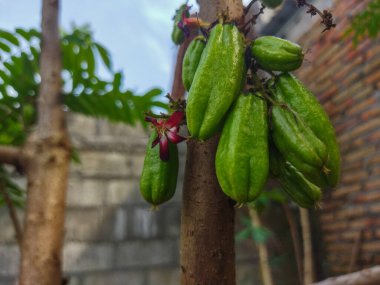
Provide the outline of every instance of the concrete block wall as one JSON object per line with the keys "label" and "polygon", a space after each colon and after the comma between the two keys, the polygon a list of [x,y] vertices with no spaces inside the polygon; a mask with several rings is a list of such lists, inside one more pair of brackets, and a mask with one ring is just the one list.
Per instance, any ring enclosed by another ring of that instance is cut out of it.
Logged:
{"label": "concrete block wall", "polygon": [[[108,123],[102,120],[96,120],[79,115],[69,114],[68,123],[73,143],[79,153],[81,164],[72,164],[67,199],[67,210],[65,230],[64,265],[65,276],[71,277],[69,285],[179,285],[179,240],[181,193],[186,144],[180,144],[180,168],[177,191],[173,199],[160,207],[158,211],[151,211],[150,205],[141,198],[139,191],[139,178],[145,154],[145,146],[148,136],[142,129]],[[15,242],[13,229],[6,211],[2,208],[0,215],[0,285],[12,284],[18,271],[19,251]],[[237,252],[239,285],[247,285],[260,278],[257,262],[257,254],[252,242],[238,243]]]}

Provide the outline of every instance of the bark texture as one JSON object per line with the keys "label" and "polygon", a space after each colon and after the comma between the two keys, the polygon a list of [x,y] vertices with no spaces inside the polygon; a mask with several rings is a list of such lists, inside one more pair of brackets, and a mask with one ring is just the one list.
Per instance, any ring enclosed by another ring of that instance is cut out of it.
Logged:
{"label": "bark texture", "polygon": [[214,163],[218,137],[214,137],[205,142],[193,140],[188,141],[187,157],[183,193],[183,204],[181,220],[181,285],[231,285],[235,284],[235,262],[234,239],[234,208],[231,200],[226,197],[220,188],[215,174]]}
{"label": "bark texture", "polygon": [[[181,285],[235,285],[235,259],[234,236],[234,210],[232,202],[221,190],[216,177],[214,161],[219,137],[216,136],[204,142],[190,139],[188,143],[183,192],[183,199],[181,219],[181,243],[180,247]],[[241,0],[199,0],[200,10],[200,18],[209,22],[215,21],[222,14],[228,14],[230,19],[240,23],[243,17],[243,6]]]}
{"label": "bark texture", "polygon": [[43,0],[42,11],[42,41],[40,67],[41,73],[41,83],[38,102],[38,112],[39,116],[36,130],[30,135],[22,153],[26,159],[26,169],[28,185],[25,225],[20,273],[20,285],[56,285],[61,284],[62,247],[64,234],[65,203],[70,154],[70,145],[65,125],[61,94],[61,61],[60,40],[58,26],[59,0]]}

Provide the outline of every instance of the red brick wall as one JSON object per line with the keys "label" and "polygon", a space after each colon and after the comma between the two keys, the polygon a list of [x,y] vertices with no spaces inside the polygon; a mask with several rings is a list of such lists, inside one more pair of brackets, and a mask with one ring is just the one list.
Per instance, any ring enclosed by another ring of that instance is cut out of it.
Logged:
{"label": "red brick wall", "polygon": [[380,40],[364,40],[355,48],[351,43],[350,39],[343,40],[342,35],[348,25],[350,17],[363,9],[369,1],[357,0],[343,0],[336,1],[332,9],[338,25],[335,30],[321,34],[322,26],[318,23],[314,26],[299,40],[300,44],[311,49],[307,56],[309,63],[305,63],[298,75],[317,96],[329,114],[336,131],[341,150],[342,160],[341,180],[339,186],[333,191],[325,195],[323,208],[320,215],[326,261],[331,274],[340,274],[348,271],[354,245],[360,231],[362,231],[362,238],[354,270],[380,263]]}

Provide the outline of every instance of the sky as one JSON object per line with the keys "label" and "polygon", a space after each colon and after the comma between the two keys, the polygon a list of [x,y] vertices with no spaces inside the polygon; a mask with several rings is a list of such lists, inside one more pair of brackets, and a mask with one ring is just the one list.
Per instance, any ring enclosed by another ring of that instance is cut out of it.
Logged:
{"label": "sky", "polygon": [[[163,89],[165,94],[171,90],[172,78],[175,63],[177,47],[171,42],[172,18],[177,8],[186,1],[182,0],[100,0],[61,0],[61,6],[60,25],[67,30],[73,24],[80,26],[84,24],[90,24],[95,40],[101,43],[110,51],[113,61],[115,71],[123,71],[125,83],[126,88],[141,94],[155,87]],[[0,0],[0,29],[12,30],[16,27],[31,28],[39,28],[41,20],[41,6],[42,0]],[[192,12],[199,10],[195,0],[188,0],[188,4],[193,6]],[[244,0],[243,3],[247,4],[250,0]]]}
{"label": "sky", "polygon": [[[115,71],[123,71],[125,79],[124,83],[127,88],[141,94],[154,87],[162,88],[166,92],[170,91],[177,47],[171,42],[172,18],[176,10],[184,1],[162,0],[158,1],[152,0],[140,0],[136,1],[128,0],[61,0],[61,8],[60,23],[63,28],[68,29],[74,23],[78,26],[85,24],[90,24],[95,39],[107,47],[111,54]],[[12,30],[16,27],[30,28],[35,27],[39,28],[41,19],[41,6],[42,0],[0,0],[0,29]],[[194,0],[190,0],[189,4],[197,8]]]}

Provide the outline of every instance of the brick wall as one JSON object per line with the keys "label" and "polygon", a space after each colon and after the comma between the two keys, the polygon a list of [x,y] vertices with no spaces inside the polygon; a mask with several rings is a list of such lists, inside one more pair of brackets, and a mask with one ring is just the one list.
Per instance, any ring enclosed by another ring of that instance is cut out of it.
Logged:
{"label": "brick wall", "polygon": [[[73,142],[79,153],[82,164],[73,164],[71,168],[67,201],[68,205],[66,220],[66,233],[64,251],[64,266],[65,274],[70,277],[70,285],[179,285],[179,249],[180,205],[185,148],[185,144],[180,144],[180,173],[177,192],[173,199],[160,207],[159,211],[150,211],[150,205],[141,198],[139,191],[139,178],[144,158],[147,136],[141,129],[111,124],[77,115],[70,115],[68,123]],[[18,270],[19,252],[14,236],[14,232],[5,208],[0,210],[0,285],[11,285]],[[256,262],[257,258],[253,241],[238,244],[237,252],[239,285],[247,285],[260,278]],[[26,183],[20,179],[20,184]]]}
{"label": "brick wall", "polygon": [[[299,39],[292,38],[309,50],[306,57],[308,62],[304,64],[298,75],[304,82],[317,96],[329,114],[336,131],[341,150],[342,160],[341,180],[339,185],[333,192],[325,193],[323,209],[319,211],[323,236],[323,242],[327,265],[330,270],[330,274],[338,274],[347,272],[350,268],[350,259],[354,260],[356,264],[352,269],[354,270],[380,263],[380,40],[363,40],[356,48],[352,45],[350,39],[342,39],[342,35],[348,25],[350,17],[361,11],[369,1],[357,0],[334,1],[332,9],[338,26],[332,31],[321,34],[322,27],[317,20]],[[357,242],[359,246],[357,258],[353,258],[353,250]]]}

